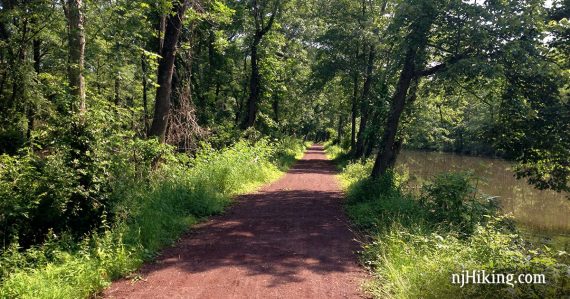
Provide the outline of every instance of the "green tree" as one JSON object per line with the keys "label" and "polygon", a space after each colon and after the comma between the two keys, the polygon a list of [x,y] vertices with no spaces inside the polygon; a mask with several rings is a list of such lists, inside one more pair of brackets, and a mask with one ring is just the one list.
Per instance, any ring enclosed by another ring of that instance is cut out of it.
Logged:
{"label": "green tree", "polygon": [[[508,103],[519,103],[514,110],[526,117],[515,117],[505,112],[509,109],[502,109],[503,122],[499,125],[506,128],[516,127],[520,130],[493,135],[502,141],[496,144],[497,148],[511,153],[510,157],[521,164],[519,175],[529,177],[531,182],[541,187],[541,183],[533,177],[540,173],[552,181],[542,186],[559,186],[567,180],[567,163],[559,151],[556,155],[554,150],[541,150],[551,164],[544,168],[524,171],[525,165],[544,165],[545,159],[524,151],[538,151],[530,145],[541,147],[530,126],[517,125],[517,119],[521,120],[536,113],[536,118],[542,122],[536,125],[542,128],[554,127],[563,129],[564,117],[546,113],[549,111],[559,111],[563,114],[566,107],[556,86],[561,81],[554,78],[554,64],[545,58],[544,31],[545,11],[540,2],[534,1],[471,3],[456,1],[425,2],[421,0],[401,3],[391,25],[405,33],[401,44],[403,56],[399,78],[392,96],[390,113],[385,124],[381,146],[371,175],[376,178],[393,166],[401,141],[398,128],[403,112],[415,96],[410,96],[409,91],[415,79],[430,78],[422,87],[427,88],[436,81],[449,82],[455,85],[462,85],[473,81],[490,79],[488,89],[495,89],[503,83],[501,106],[506,107]],[[541,133],[543,142],[564,147],[567,139],[566,133]],[[540,78],[546,84],[534,84],[536,78]],[[529,61],[535,62],[532,72],[528,66]],[[553,180],[554,176],[558,178],[555,184]],[[533,107],[527,110],[524,106]]]}
{"label": "green tree", "polygon": [[172,79],[174,71],[174,66],[176,55],[178,48],[178,43],[183,24],[184,16],[189,5],[189,1],[185,0],[180,0],[173,3],[172,8],[172,12],[166,19],[166,28],[164,34],[164,41],[161,48],[161,57],[158,68],[157,81],[158,86],[156,94],[154,113],[152,124],[149,130],[149,135],[157,137],[161,143],[165,141],[169,115],[170,111],[170,100],[172,89]]}
{"label": "green tree", "polygon": [[[277,16],[280,13],[282,5],[282,1],[278,0],[274,1],[263,0],[265,1],[252,0],[251,5],[252,14],[254,26],[254,31],[250,51],[251,74],[249,84],[249,95],[246,107],[246,111],[244,119],[241,125],[243,129],[251,127],[255,124],[261,92],[261,77],[259,67],[259,63],[258,48],[264,36],[270,31]],[[270,11],[268,17],[266,11]]]}

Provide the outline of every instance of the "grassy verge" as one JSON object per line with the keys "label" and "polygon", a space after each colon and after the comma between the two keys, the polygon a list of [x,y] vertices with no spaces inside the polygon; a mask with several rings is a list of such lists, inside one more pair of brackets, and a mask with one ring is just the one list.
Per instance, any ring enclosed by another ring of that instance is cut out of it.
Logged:
{"label": "grassy verge", "polygon": [[[375,182],[368,178],[373,162],[364,163],[348,164],[340,175],[348,195],[346,209],[352,221],[367,237],[360,261],[373,272],[373,279],[366,287],[367,291],[377,298],[562,298],[570,293],[570,269],[568,265],[568,254],[564,252],[555,252],[546,247],[535,247],[520,237],[516,228],[507,216],[497,216],[495,205],[474,189],[468,174],[453,173],[437,176],[423,186],[421,194],[413,194],[406,190],[405,175],[391,174]],[[545,274],[546,284],[467,284],[462,287],[452,283],[452,274],[460,274],[465,270],[484,270],[488,273],[514,274],[513,280],[521,273]]]}
{"label": "grassy verge", "polygon": [[341,171],[343,169],[349,164],[350,160],[350,156],[349,151],[341,147],[340,145],[332,143],[331,141],[327,141],[324,145],[326,155],[329,159],[334,161],[337,166]]}
{"label": "grassy verge", "polygon": [[80,242],[64,234],[60,236],[53,235],[42,245],[22,251],[14,244],[0,256],[1,275],[0,298],[79,298],[93,295],[109,285],[112,280],[132,273],[145,261],[153,258],[159,249],[175,242],[181,234],[203,218],[221,212],[230,203],[233,195],[250,191],[276,178],[302,154],[304,146],[301,141],[287,139],[280,142],[269,142],[262,140],[254,144],[243,141],[223,150],[204,149],[194,159],[181,155],[173,155],[166,160],[163,166],[149,178],[135,180],[116,189],[112,196],[119,198],[112,209],[112,219],[103,223],[100,231],[87,236]]}

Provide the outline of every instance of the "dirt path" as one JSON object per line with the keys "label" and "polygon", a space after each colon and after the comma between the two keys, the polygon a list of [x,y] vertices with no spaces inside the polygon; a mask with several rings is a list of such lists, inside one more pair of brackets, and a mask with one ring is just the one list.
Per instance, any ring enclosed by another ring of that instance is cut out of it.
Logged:
{"label": "dirt path", "polygon": [[306,154],[285,176],[254,194],[238,197],[239,202],[224,214],[200,225],[185,237],[174,247],[165,249],[155,263],[148,264],[141,269],[142,280],[135,282],[124,280],[116,282],[103,294],[107,297],[116,298],[354,298],[360,297],[359,286],[366,276],[357,264],[354,252],[359,249],[349,229],[340,204],[341,194],[335,176],[335,167],[326,158],[322,146],[312,146]]}

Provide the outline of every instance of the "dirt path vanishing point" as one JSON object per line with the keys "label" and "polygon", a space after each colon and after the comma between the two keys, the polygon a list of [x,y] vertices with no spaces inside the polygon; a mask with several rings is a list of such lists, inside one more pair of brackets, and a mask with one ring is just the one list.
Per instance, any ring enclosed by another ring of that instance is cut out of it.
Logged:
{"label": "dirt path vanishing point", "polygon": [[338,298],[361,298],[360,286],[366,277],[364,271],[358,266],[354,252],[359,249],[349,228],[341,206],[342,195],[335,177],[335,167],[325,156],[322,146],[313,146],[306,152],[305,156],[280,179],[256,193],[237,197],[238,203],[225,213],[199,225],[185,236],[173,247],[163,250],[155,262],[146,265],[139,271],[143,279],[135,282],[126,279],[115,282],[103,295],[110,298]]}

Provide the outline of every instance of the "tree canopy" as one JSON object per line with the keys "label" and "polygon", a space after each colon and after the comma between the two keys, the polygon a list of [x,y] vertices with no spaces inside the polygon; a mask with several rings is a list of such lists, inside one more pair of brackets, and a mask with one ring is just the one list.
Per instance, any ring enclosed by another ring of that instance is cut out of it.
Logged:
{"label": "tree canopy", "polygon": [[568,39],[570,2],[530,0],[489,1],[429,0],[286,0],[176,0],[172,1],[2,0],[0,6],[0,152],[16,156],[28,151],[53,151],[54,139],[75,151],[77,160],[84,160],[90,142],[95,142],[94,130],[104,130],[103,136],[148,139],[155,138],[192,154],[203,140],[217,147],[228,145],[241,137],[259,134],[275,137],[293,135],[321,141],[330,137],[347,148],[354,160],[377,155],[372,176],[377,177],[393,166],[400,148],[407,147],[501,156],[516,162],[516,175],[543,189],[569,191],[570,124]]}

